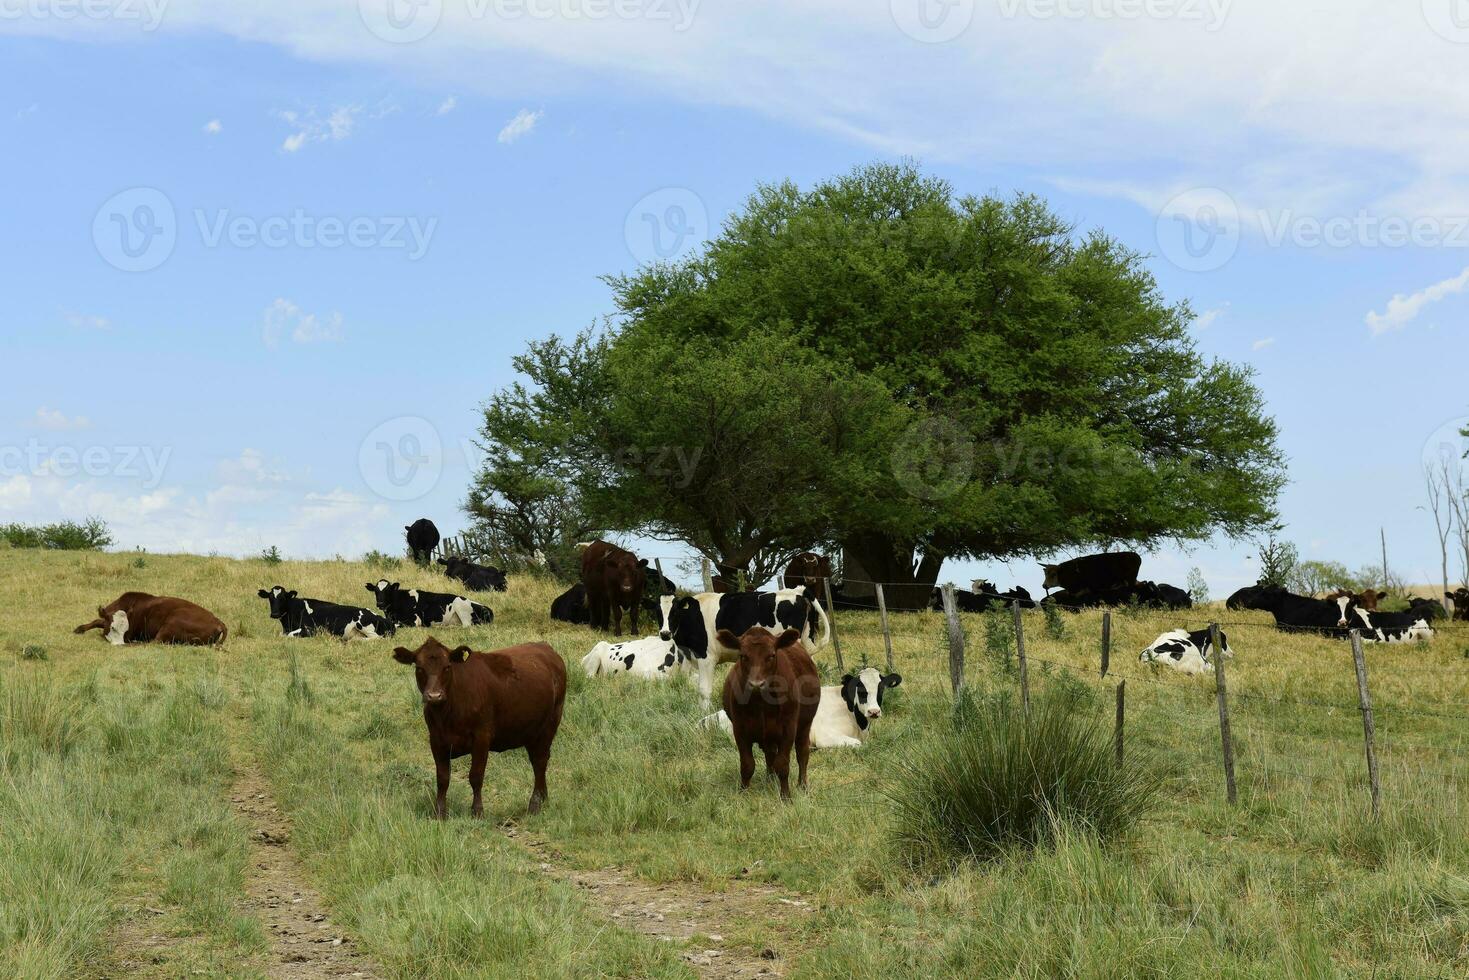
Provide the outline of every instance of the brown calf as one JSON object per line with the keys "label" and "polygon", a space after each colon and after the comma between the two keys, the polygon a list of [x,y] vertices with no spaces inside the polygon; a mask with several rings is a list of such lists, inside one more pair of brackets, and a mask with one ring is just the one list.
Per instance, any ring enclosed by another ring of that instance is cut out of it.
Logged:
{"label": "brown calf", "polygon": [[451,650],[430,637],[415,652],[399,646],[392,653],[397,662],[414,665],[437,775],[436,818],[445,819],[446,796],[450,780],[450,759],[471,754],[469,778],[473,793],[472,816],[482,816],[482,785],[488,753],[525,748],[534,771],[534,785],[528,808],[530,814],[538,813],[547,795],[545,776],[552,744],[561,720],[567,683],[564,661],[548,644],[529,643],[489,652],[474,652],[466,645]]}
{"label": "brown calf", "polygon": [[586,590],[591,626],[596,629],[611,630],[618,636],[622,635],[622,616],[624,607],[630,611],[630,633],[637,636],[637,620],[646,580],[645,571],[633,553],[601,540],[583,546],[581,575]]}
{"label": "brown calf", "polygon": [[1446,592],[1445,597],[1451,604],[1453,609],[1452,620],[1457,621],[1469,621],[1469,588],[1462,587],[1453,592]]}
{"label": "brown calf", "polygon": [[797,754],[800,788],[807,788],[807,769],[810,751],[810,729],[821,698],[820,679],[814,664],[801,642],[798,629],[786,629],[778,638],[762,627],[754,626],[737,638],[731,631],[721,628],[716,637],[724,647],[740,652],[728,675],[723,690],[723,709],[730,720],[739,753],[741,788],[747,790],[756,765],[751,747],[757,743],[764,752],[767,771],[778,776],[782,799],[790,800],[789,757],[793,745]]}
{"label": "brown calf", "polygon": [[825,583],[831,576],[831,566],[828,558],[811,552],[805,552],[794,557],[788,565],[784,573],[784,586],[790,590],[804,584],[806,597],[826,604]]}
{"label": "brown calf", "polygon": [[153,642],[169,644],[208,645],[222,645],[227,637],[227,626],[210,612],[187,600],[138,592],[126,592],[108,606],[98,607],[98,618],[75,628],[74,633],[81,634],[93,629],[103,630],[107,640],[115,645]]}

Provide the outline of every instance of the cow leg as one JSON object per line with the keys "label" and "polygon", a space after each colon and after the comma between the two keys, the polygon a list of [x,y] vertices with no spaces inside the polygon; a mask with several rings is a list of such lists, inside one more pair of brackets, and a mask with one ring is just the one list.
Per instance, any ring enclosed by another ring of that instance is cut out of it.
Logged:
{"label": "cow leg", "polygon": [[789,780],[791,742],[783,738],[774,756],[774,771],[779,781],[781,798],[787,801],[791,799]]}
{"label": "cow leg", "polygon": [[621,605],[616,599],[612,599],[610,605],[611,616],[615,625],[614,632],[614,636],[620,637],[622,634],[622,626],[623,610]]}
{"label": "cow leg", "polygon": [[477,818],[483,815],[482,797],[482,789],[488,754],[488,744],[477,744],[472,749],[471,766],[468,776],[473,795],[471,811],[471,815]]}
{"label": "cow leg", "polygon": [[707,710],[711,705],[712,691],[714,675],[714,660],[707,656],[697,662],[699,691],[701,696],[703,709]]}
{"label": "cow leg", "polygon": [[737,734],[736,738],[740,761],[741,790],[747,790],[755,769],[755,761],[752,749],[752,740],[746,736]]}
{"label": "cow leg", "polygon": [[632,636],[638,636],[638,619],[641,602],[641,597],[632,604],[630,612],[630,621],[629,634]]}
{"label": "cow leg", "polygon": [[450,756],[448,746],[431,746],[433,753],[436,767],[437,787],[435,802],[435,818],[441,820],[446,819],[446,798],[450,782]]}
{"label": "cow leg", "polygon": [[588,589],[587,598],[590,625],[597,630],[603,630],[607,629],[604,603]]}
{"label": "cow leg", "polygon": [[809,723],[798,728],[795,745],[798,765],[798,785],[803,790],[808,790],[807,770],[811,748],[810,735],[810,727]]}
{"label": "cow leg", "polygon": [[532,815],[540,813],[543,802],[549,797],[546,782],[546,774],[550,752],[550,744],[548,742],[542,745],[527,746],[527,751],[533,770],[534,781],[532,793],[528,805],[528,813]]}

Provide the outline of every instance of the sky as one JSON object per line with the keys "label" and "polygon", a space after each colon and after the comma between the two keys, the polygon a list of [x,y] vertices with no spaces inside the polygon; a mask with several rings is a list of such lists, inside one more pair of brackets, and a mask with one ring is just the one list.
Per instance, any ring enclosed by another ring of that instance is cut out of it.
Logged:
{"label": "sky", "polygon": [[[1038,192],[1082,231],[1098,227],[1145,254],[1167,298],[1191,302],[1200,350],[1254,368],[1291,466],[1280,515],[1305,558],[1375,563],[1385,530],[1392,566],[1417,582],[1437,579],[1438,551],[1423,492],[1422,462],[1469,420],[1469,2],[1465,0],[983,0],[123,0],[0,0],[0,334],[0,523],[103,517],[123,549],[251,555],[274,545],[289,558],[400,551],[403,525],[426,515],[454,534],[475,464],[478,406],[516,377],[511,360],[532,339],[577,331],[613,311],[604,277],[699,247],[760,183],[790,179],[804,186],[871,161],[912,158],[965,194]],[[1251,544],[1217,540],[1145,555],[1143,577],[1180,584],[1197,565],[1217,596],[1255,579]],[[949,562],[941,578],[1040,585],[1033,559],[1003,565]],[[685,555],[676,543],[638,542],[642,554]]]}

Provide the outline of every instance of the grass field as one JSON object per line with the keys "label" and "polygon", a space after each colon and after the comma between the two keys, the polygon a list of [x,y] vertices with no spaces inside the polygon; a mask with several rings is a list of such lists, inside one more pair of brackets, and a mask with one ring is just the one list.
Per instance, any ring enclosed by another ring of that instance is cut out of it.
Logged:
{"label": "grass field", "polygon": [[[942,618],[933,613],[894,616],[896,667],[906,678],[862,751],[814,753],[810,793],[784,806],[770,783],[738,795],[735,751],[724,737],[694,727],[701,712],[692,686],[589,681],[574,670],[542,815],[525,817],[531,772],[522,754],[491,757],[483,822],[468,818],[467,760],[457,761],[446,824],[430,821],[433,775],[411,670],[392,661],[387,644],[283,639],[255,590],[278,583],[318,598],[362,603],[381,569],[347,562],[269,564],[213,558],[0,550],[0,585],[11,613],[0,621],[0,976],[283,976],[278,945],[247,895],[259,840],[236,804],[242,772],[257,770],[291,829],[287,853],[371,971],[390,976],[736,976],[751,963],[790,976],[1285,976],[1461,977],[1469,973],[1469,827],[1462,793],[1469,775],[1469,633],[1446,633],[1424,648],[1368,649],[1384,794],[1382,821],[1371,822],[1354,672],[1346,643],[1275,633],[1261,613],[1116,614],[1114,667],[1127,678],[1127,757],[1165,759],[1173,772],[1163,806],[1124,844],[1103,846],[1078,831],[1045,850],[919,877],[894,860],[889,792],[907,754],[948,717],[950,698]],[[126,589],[187,596],[220,614],[232,631],[224,650],[113,646],[70,630]],[[1211,614],[1227,621],[1240,803],[1225,803],[1213,680],[1153,672],[1135,654],[1165,628],[1204,625]],[[1097,678],[1098,613],[1065,616],[1057,637],[1038,611],[1025,617],[1032,689],[1064,685],[1110,725],[1116,678]],[[509,593],[490,597],[496,623],[454,635],[479,649],[544,638],[575,664],[597,637],[547,618],[554,582],[513,577]],[[575,876],[603,871],[702,908],[696,934],[667,942],[648,934]],[[969,685],[993,696],[1017,689],[1001,620],[966,616]],[[839,613],[846,663],[883,658],[876,615]],[[437,572],[401,567],[389,577],[431,589],[451,588]],[[395,642],[414,647],[430,630],[401,630]],[[830,647],[816,657],[835,678]]]}

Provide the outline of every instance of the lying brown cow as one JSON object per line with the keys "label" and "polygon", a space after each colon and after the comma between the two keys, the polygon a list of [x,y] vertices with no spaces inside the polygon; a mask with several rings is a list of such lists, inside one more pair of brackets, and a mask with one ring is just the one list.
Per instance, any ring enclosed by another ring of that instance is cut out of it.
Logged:
{"label": "lying brown cow", "polygon": [[1354,599],[1359,607],[1368,611],[1378,611],[1380,601],[1388,597],[1388,592],[1369,589],[1357,593],[1344,589],[1339,589],[1325,596],[1326,600],[1333,601],[1343,598]]}
{"label": "lying brown cow", "polygon": [[828,558],[812,552],[805,552],[795,556],[788,565],[783,576],[785,588],[793,589],[804,584],[806,597],[827,604],[825,589],[825,583],[831,576],[831,566]]}
{"label": "lying brown cow", "polygon": [[810,731],[821,698],[820,679],[814,664],[800,641],[800,631],[788,628],[778,637],[756,625],[737,638],[729,629],[720,629],[716,637],[725,648],[739,651],[738,660],[729,672],[723,690],[723,708],[730,721],[740,760],[741,789],[747,789],[755,768],[752,746],[758,743],[765,755],[767,771],[778,776],[782,799],[790,800],[789,758],[792,747],[796,750],[799,770],[798,783],[802,789],[807,788],[807,769],[810,751]]}
{"label": "lying brown cow", "polygon": [[489,652],[474,652],[466,645],[450,650],[430,636],[416,652],[398,646],[392,656],[401,663],[414,665],[437,774],[436,818],[445,819],[451,759],[471,754],[469,778],[473,793],[472,816],[482,816],[482,785],[488,753],[525,748],[533,768],[534,784],[528,808],[530,814],[538,813],[547,795],[545,776],[552,743],[561,721],[567,682],[563,659],[546,643],[529,643]]}
{"label": "lying brown cow", "polygon": [[602,540],[578,546],[582,549],[582,580],[585,585],[591,625],[594,629],[611,630],[618,636],[622,636],[622,616],[624,608],[630,611],[630,634],[636,636],[639,608],[646,582],[645,571],[633,553]]}
{"label": "lying brown cow", "polygon": [[227,626],[210,612],[191,602],[179,598],[153,595],[141,592],[126,592],[108,606],[98,608],[98,618],[75,628],[76,635],[93,629],[104,630],[107,641],[116,645],[153,642],[169,644],[208,645],[222,645],[227,636]]}

